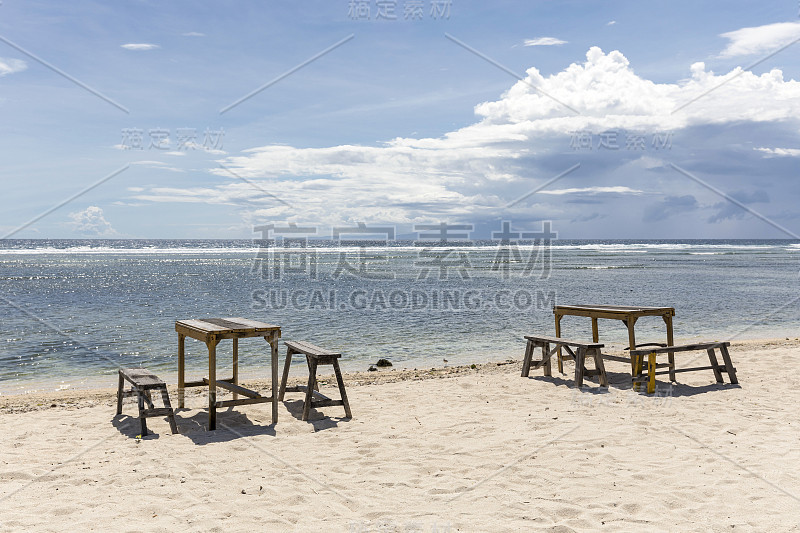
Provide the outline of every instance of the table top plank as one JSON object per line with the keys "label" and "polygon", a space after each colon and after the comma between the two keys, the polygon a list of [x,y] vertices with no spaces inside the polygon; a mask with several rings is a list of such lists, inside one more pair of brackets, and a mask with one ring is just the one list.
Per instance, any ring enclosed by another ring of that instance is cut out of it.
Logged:
{"label": "table top plank", "polygon": [[243,333],[254,333],[258,331],[263,331],[265,332],[279,330],[279,326],[261,322],[246,319],[239,317],[234,317],[230,318],[216,318],[196,319],[180,320],[176,321],[176,326],[181,326],[196,330],[203,333],[210,334]]}
{"label": "table top plank", "polygon": [[608,305],[590,305],[576,304],[574,305],[556,305],[553,309],[554,313],[563,314],[569,314],[571,311],[576,312],[594,313],[617,314],[651,314],[655,315],[668,314],[674,316],[675,312],[673,307],[632,306]]}

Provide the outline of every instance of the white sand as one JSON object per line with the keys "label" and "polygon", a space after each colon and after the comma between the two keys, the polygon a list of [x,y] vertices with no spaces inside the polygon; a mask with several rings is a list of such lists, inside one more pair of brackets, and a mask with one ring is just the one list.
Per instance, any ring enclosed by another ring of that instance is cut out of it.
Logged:
{"label": "white sand", "polygon": [[[572,388],[571,376],[544,378],[535,370],[529,380],[519,376],[520,363],[436,372],[432,378],[360,385],[366,376],[346,376],[354,420],[344,420],[342,407],[330,407],[312,413],[313,423],[299,421],[301,394],[288,394],[277,427],[269,425],[269,405],[249,406],[219,413],[219,431],[205,432],[206,413],[200,409],[179,412],[180,435],[171,435],[165,419],[148,419],[154,435],[137,443],[138,423],[133,404],[126,404],[124,417],[114,417],[112,391],[73,393],[71,400],[43,395],[0,399],[0,531],[572,531],[796,531],[800,529],[800,426],[797,413],[800,396],[800,343],[794,340],[736,343],[731,350],[741,386],[716,385],[711,371],[680,374],[669,398],[646,397],[630,392],[623,363],[608,363],[612,381],[609,393],[600,395],[594,381],[581,393]],[[202,406],[202,396],[192,396],[191,405]],[[692,356],[682,356],[677,363],[686,367]],[[39,410],[17,412],[23,404]]]}

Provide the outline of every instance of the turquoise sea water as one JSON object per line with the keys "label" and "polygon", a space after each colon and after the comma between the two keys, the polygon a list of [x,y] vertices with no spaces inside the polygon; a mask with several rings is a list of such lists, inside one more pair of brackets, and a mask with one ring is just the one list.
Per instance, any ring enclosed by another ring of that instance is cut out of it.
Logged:
{"label": "turquoise sea water", "polygon": [[[532,332],[554,333],[552,305],[574,303],[661,306],[676,307],[675,338],[754,338],[798,336],[800,328],[800,253],[798,241],[555,241],[550,249],[535,245],[502,248],[491,242],[477,242],[455,248],[420,248],[409,242],[395,242],[390,246],[342,247],[330,242],[309,243],[307,248],[261,248],[252,241],[140,241],[8,240],[0,243],[0,394],[73,387],[112,386],[117,365],[146,366],[169,381],[175,382],[177,341],[173,321],[186,318],[242,316],[281,325],[284,338],[308,340],[343,352],[344,369],[363,369],[382,356],[401,366],[426,367],[465,363],[522,356],[522,335]],[[265,377],[267,371],[265,342],[251,338],[240,344],[243,377]],[[662,340],[665,331],[661,319],[642,319],[637,325],[637,340]],[[625,328],[620,322],[601,322],[601,338],[608,343],[626,343]],[[187,339],[188,366],[202,375],[206,346]],[[563,323],[564,335],[589,337],[589,321],[568,316]],[[231,347],[220,345],[221,361]]]}

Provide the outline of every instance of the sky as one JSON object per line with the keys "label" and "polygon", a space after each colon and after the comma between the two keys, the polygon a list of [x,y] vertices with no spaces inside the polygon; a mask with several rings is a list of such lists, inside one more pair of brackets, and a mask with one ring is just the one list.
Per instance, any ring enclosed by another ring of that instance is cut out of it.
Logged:
{"label": "sky", "polygon": [[536,231],[547,220],[563,239],[648,239],[797,238],[800,227],[800,6],[797,1],[677,1],[665,3],[623,1],[333,0],[174,2],[123,0],[117,2],[4,0],[0,1],[0,178],[3,184],[0,235],[9,238],[254,238],[254,226],[291,223],[318,228],[318,235],[330,235],[332,227],[393,225],[399,236],[414,235],[415,226],[427,224],[472,224],[472,237],[486,238],[508,220],[514,229]]}

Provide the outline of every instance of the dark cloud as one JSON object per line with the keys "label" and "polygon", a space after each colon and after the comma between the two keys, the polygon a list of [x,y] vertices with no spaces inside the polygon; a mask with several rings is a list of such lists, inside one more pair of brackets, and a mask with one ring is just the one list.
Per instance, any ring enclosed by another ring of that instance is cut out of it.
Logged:
{"label": "dark cloud", "polygon": [[685,195],[683,196],[668,196],[658,203],[650,206],[646,211],[643,220],[650,222],[663,220],[668,218],[673,215],[680,213],[694,211],[699,207],[697,201],[693,195]]}

